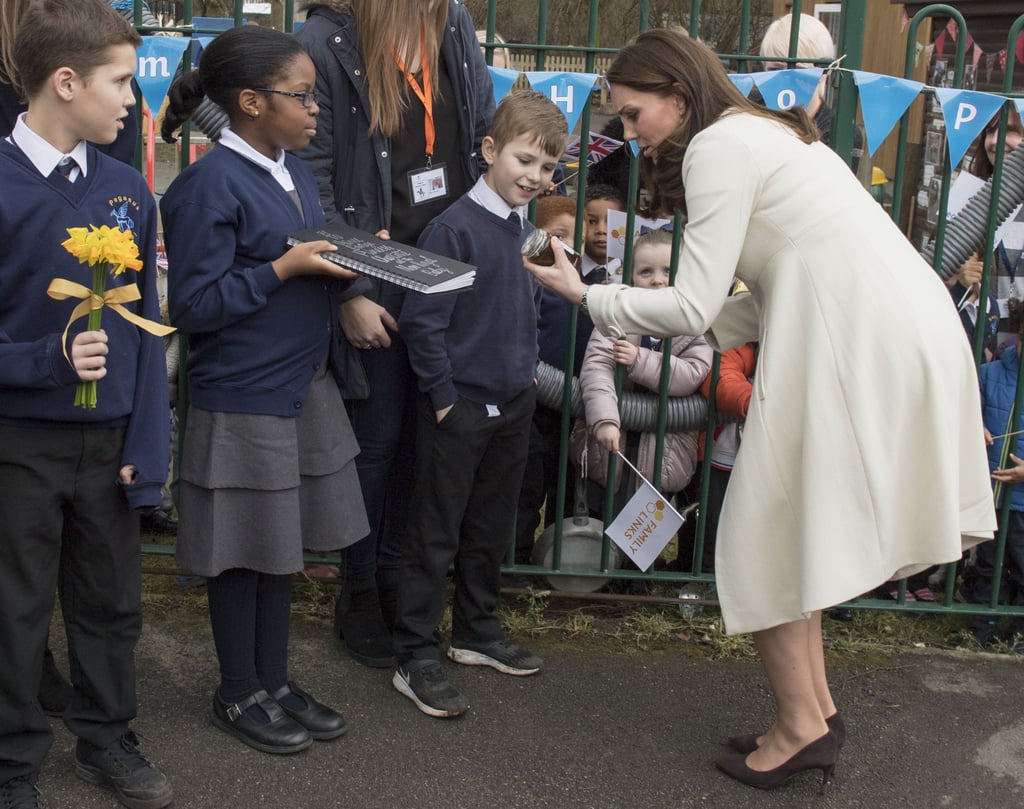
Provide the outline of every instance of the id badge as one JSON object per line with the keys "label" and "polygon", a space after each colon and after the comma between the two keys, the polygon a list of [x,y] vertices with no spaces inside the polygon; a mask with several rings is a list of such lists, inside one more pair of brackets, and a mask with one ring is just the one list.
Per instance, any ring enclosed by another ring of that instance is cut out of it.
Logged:
{"label": "id badge", "polygon": [[408,172],[411,205],[418,205],[444,198],[449,195],[446,166],[444,163],[436,163],[426,168]]}

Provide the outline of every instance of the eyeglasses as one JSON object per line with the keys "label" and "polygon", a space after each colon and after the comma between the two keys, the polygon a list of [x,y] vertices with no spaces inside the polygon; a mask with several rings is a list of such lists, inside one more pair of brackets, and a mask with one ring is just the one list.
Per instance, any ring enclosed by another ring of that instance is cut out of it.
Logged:
{"label": "eyeglasses", "polygon": [[259,92],[273,93],[295,98],[300,99],[302,106],[306,108],[310,108],[319,101],[315,92],[297,92],[281,90],[269,88],[252,88]]}

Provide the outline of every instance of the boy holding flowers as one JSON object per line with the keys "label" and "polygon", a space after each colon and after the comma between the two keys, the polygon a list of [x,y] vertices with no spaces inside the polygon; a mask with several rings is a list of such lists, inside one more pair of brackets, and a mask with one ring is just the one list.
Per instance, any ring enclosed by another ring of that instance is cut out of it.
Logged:
{"label": "boy holding flowers", "polygon": [[[173,795],[165,777],[142,756],[129,724],[136,714],[134,648],[141,629],[139,520],[135,509],[158,504],[167,466],[168,406],[162,342],[147,321],[159,321],[155,281],[156,210],[140,174],[86,144],[113,142],[134,100],[131,85],[140,38],[103,0],[40,0],[23,14],[11,49],[3,49],[6,71],[29,104],[10,136],[0,141],[0,353],[0,806],[38,807],[35,783],[53,734],[35,698],[55,589],[59,588],[67,633],[73,693],[63,719],[77,739],[76,770],[85,781],[111,788],[125,806],[160,808],[170,803]],[[102,302],[102,330],[94,310]]]}

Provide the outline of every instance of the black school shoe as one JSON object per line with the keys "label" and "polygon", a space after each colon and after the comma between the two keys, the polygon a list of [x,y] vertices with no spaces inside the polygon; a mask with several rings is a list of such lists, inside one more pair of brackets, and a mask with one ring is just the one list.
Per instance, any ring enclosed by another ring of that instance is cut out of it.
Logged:
{"label": "black school shoe", "polygon": [[173,791],[165,776],[145,758],[138,749],[139,738],[130,730],[105,748],[99,748],[82,739],[78,739],[75,754],[76,773],[85,781],[112,790],[120,802],[131,809],[161,809],[173,801]]}
{"label": "black school shoe", "polygon": [[[320,702],[293,682],[290,681],[271,695],[285,713],[308,731],[313,740],[324,741],[339,737],[345,733],[347,729],[344,718],[336,711]],[[283,702],[290,694],[306,705],[303,709],[295,709]]]}
{"label": "black school shoe", "polygon": [[[314,741],[308,730],[286,714],[282,708],[266,691],[261,689],[243,701],[233,704],[225,703],[216,691],[213,697],[210,717],[213,724],[217,727],[255,749],[272,754],[289,754],[299,752],[311,746]],[[267,721],[260,714],[261,710]]]}
{"label": "black school shoe", "polygon": [[38,790],[31,780],[29,776],[22,776],[10,780],[0,785],[0,809],[40,809],[39,794]]}

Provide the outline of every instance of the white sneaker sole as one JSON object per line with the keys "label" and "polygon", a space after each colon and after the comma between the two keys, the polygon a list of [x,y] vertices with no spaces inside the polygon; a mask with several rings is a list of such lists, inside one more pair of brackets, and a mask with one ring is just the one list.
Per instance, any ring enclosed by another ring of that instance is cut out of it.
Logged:
{"label": "white sneaker sole", "polygon": [[542,667],[528,668],[514,668],[480,652],[453,647],[449,647],[447,655],[454,662],[464,665],[473,666],[485,666],[490,667],[502,673],[514,676],[529,676],[540,671]]}
{"label": "white sneaker sole", "polygon": [[417,696],[411,687],[400,674],[396,671],[392,680],[392,684],[397,691],[411,700],[418,708],[422,712],[430,716],[438,718],[444,718],[459,716],[463,711],[448,711],[441,709],[435,708],[421,701]]}

